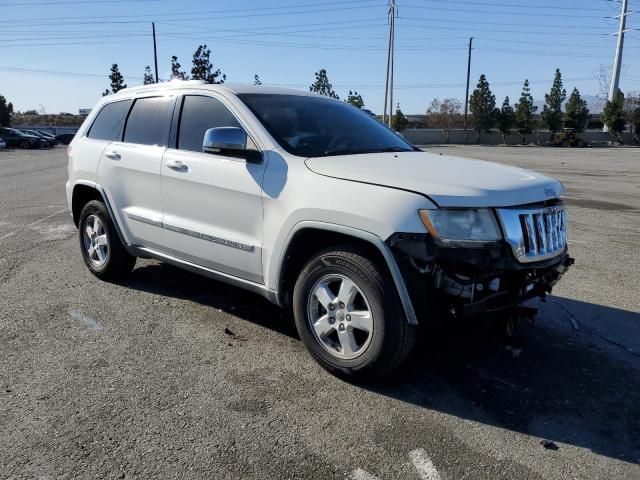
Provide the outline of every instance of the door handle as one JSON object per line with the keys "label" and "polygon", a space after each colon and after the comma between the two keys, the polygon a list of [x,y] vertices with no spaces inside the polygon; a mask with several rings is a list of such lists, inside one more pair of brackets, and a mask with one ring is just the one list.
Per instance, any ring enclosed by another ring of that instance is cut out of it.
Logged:
{"label": "door handle", "polygon": [[187,169],[188,166],[183,161],[177,160],[169,160],[165,162],[165,165],[169,168],[176,170],[183,170]]}
{"label": "door handle", "polygon": [[121,159],[121,155],[116,151],[110,151],[105,153],[105,156],[108,158],[116,160],[120,160]]}

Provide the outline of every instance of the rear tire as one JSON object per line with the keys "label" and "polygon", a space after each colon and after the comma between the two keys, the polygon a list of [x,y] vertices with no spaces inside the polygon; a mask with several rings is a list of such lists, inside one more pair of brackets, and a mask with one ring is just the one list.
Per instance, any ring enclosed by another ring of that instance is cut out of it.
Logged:
{"label": "rear tire", "polygon": [[109,281],[117,281],[126,278],[134,268],[136,257],[129,254],[120,240],[114,224],[104,203],[97,200],[92,200],[85,205],[81,212],[79,220],[79,238],[81,250],[85,263],[91,272],[98,278]]}
{"label": "rear tire", "polygon": [[360,380],[376,380],[388,375],[401,366],[410,354],[416,341],[417,329],[408,323],[393,283],[384,270],[368,257],[366,251],[348,246],[342,246],[322,251],[308,262],[299,275],[293,291],[293,307],[296,326],[301,339],[312,356],[321,366],[332,373]]}
{"label": "rear tire", "polygon": [[19,147],[23,149],[27,149],[31,148],[31,145],[29,141],[27,140],[23,140],[19,142]]}

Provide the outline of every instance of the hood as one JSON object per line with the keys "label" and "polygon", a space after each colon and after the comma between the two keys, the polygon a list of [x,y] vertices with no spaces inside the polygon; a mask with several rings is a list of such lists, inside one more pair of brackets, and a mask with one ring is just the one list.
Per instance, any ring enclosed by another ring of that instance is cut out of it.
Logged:
{"label": "hood", "polygon": [[306,160],[307,167],[315,173],[341,179],[380,185],[405,190],[417,192],[428,196],[441,207],[504,207],[539,202],[557,198],[564,193],[564,188],[559,181],[527,170],[490,162],[422,152],[405,152],[403,153],[380,153],[310,158]]}

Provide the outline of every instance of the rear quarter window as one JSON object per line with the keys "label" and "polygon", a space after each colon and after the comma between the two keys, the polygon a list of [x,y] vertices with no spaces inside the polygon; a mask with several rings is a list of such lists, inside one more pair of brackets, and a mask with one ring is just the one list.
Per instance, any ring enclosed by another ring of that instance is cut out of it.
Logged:
{"label": "rear quarter window", "polygon": [[141,98],[136,100],[126,122],[124,137],[124,142],[145,145],[166,145],[166,138],[169,115],[169,111],[173,104],[174,97],[166,97],[157,97]]}
{"label": "rear quarter window", "polygon": [[133,100],[124,100],[106,104],[97,115],[87,135],[88,138],[112,141],[119,141],[121,138],[125,118]]}

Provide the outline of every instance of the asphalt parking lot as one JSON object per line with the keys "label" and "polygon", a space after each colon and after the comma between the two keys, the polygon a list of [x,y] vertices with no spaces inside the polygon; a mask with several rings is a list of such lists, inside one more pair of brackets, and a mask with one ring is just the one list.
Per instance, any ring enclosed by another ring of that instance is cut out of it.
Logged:
{"label": "asphalt parking lot", "polygon": [[474,327],[452,326],[438,338],[424,338],[409,367],[388,384],[363,387],[347,383],[327,374],[310,359],[298,338],[290,316],[253,295],[151,260],[139,260],[130,280],[120,285],[100,282],[85,269],[65,200],[66,160],[64,146],[48,151],[0,151],[0,478],[167,478],[248,479],[287,478],[332,479],[639,479],[640,469],[640,149],[572,149],[447,146],[427,148],[431,152],[482,158],[534,169],[557,177],[567,186],[570,249],[577,262],[546,303],[535,302],[541,313],[534,325],[524,323],[517,338],[506,344]]}

